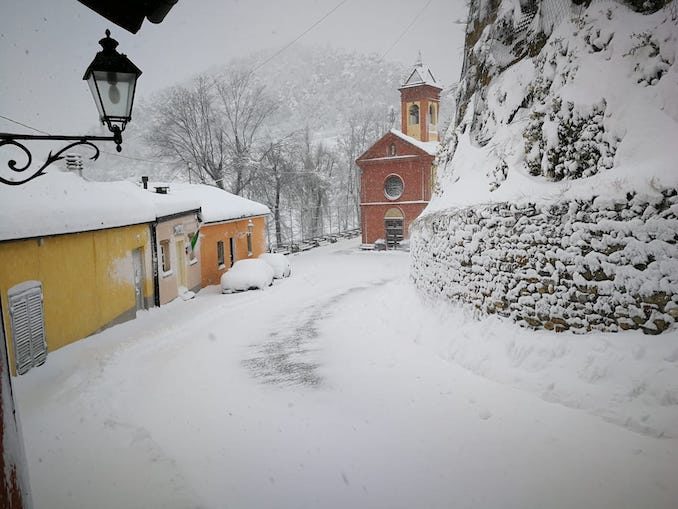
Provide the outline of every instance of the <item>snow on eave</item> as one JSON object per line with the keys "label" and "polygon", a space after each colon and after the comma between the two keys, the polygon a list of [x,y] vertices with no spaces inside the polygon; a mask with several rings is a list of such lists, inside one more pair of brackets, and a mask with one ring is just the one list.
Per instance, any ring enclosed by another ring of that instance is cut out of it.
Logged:
{"label": "snow on eave", "polygon": [[405,134],[400,131],[395,129],[391,129],[390,132],[405,141],[423,150],[428,154],[434,156],[436,155],[440,145],[438,141],[423,142]]}
{"label": "snow on eave", "polygon": [[399,157],[419,157],[412,154],[404,156],[387,156],[376,158],[366,158],[367,155],[373,147],[381,142],[390,135],[395,135],[402,140],[425,152],[427,155],[435,156],[440,145],[439,142],[422,142],[395,129],[392,129],[376,141],[355,160],[356,162],[364,162],[391,159],[396,159]]}
{"label": "snow on eave", "polygon": [[259,214],[255,215],[247,214],[239,217],[235,217],[227,219],[217,220],[212,220],[208,221],[204,220],[201,223],[207,226],[214,225],[229,223],[238,221],[246,219],[255,219],[261,217],[265,217],[271,214],[270,212],[266,214]]}
{"label": "snow on eave", "polygon": [[238,196],[216,187],[203,184],[171,183],[169,187],[169,194],[163,196],[171,196],[196,203],[201,209],[202,223],[215,223],[253,217],[269,215],[271,211],[268,207],[260,203]]}
{"label": "snow on eave", "polygon": [[153,222],[156,216],[153,204],[146,198],[145,193],[130,182],[92,182],[72,173],[51,169],[49,172],[25,184],[17,186],[0,185],[0,213],[4,220],[0,224],[0,241],[16,240],[47,236],[100,230]]}
{"label": "snow on eave", "polygon": [[193,213],[199,212],[201,208],[200,201],[193,199],[189,199],[169,194],[164,194],[151,191],[147,191],[147,197],[153,204],[157,220],[165,220],[182,215],[187,215]]}

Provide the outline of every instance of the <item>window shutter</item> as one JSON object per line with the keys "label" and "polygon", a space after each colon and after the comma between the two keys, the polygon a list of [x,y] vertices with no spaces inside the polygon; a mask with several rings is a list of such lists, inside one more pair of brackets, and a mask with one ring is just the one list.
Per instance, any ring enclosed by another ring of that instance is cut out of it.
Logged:
{"label": "window shutter", "polygon": [[36,366],[43,364],[46,360],[47,352],[44,328],[44,324],[43,301],[41,288],[36,288],[37,291],[30,293],[27,297],[28,307],[30,320],[31,336],[31,343],[33,358],[33,365]]}
{"label": "window shutter", "polygon": [[31,335],[29,318],[28,313],[28,302],[24,299],[14,302],[11,306],[10,311],[15,360],[17,373],[20,375],[25,373],[32,367],[33,361],[31,350]]}
{"label": "window shutter", "polygon": [[10,289],[9,294],[10,316],[16,368],[18,375],[24,374],[33,367],[45,363],[47,352],[44,329],[44,324],[42,294],[42,288],[39,282],[27,282]]}

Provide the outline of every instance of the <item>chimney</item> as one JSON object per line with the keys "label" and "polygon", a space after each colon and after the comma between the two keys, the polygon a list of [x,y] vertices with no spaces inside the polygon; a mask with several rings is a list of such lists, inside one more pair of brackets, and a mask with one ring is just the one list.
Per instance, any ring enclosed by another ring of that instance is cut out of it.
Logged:
{"label": "chimney", "polygon": [[84,166],[81,154],[71,153],[65,156],[66,164],[66,168],[68,171],[72,171],[76,173],[82,178],[82,171]]}
{"label": "chimney", "polygon": [[143,188],[144,190],[148,189],[148,185],[149,177],[147,176],[143,176],[141,177]]}

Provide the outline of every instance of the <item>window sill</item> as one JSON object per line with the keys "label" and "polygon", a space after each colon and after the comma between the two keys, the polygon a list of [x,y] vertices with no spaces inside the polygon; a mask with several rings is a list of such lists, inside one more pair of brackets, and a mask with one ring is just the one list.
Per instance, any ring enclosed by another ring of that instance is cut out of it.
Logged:
{"label": "window sill", "polygon": [[221,264],[219,265],[218,266],[218,270],[222,270],[226,269],[226,268],[225,264]]}
{"label": "window sill", "polygon": [[173,270],[169,270],[171,271],[163,272],[161,274],[163,278],[169,277],[173,275]]}
{"label": "window sill", "polygon": [[194,265],[198,263],[198,259],[197,258],[189,261],[189,266],[190,266]]}

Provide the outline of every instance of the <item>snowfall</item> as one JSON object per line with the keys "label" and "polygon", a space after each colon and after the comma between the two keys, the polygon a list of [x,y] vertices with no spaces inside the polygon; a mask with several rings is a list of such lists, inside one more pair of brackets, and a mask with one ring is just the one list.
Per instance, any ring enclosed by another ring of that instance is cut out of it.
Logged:
{"label": "snowfall", "polygon": [[267,289],[223,295],[218,286],[203,289],[193,298],[140,313],[138,318],[49,354],[45,365],[13,380],[28,458],[33,500],[36,508],[551,508],[678,508],[678,332],[674,329],[658,337],[632,333],[578,335],[525,330],[499,317],[477,317],[465,308],[424,299],[408,280],[409,253],[399,251],[364,252],[355,238],[292,256],[292,275]]}

